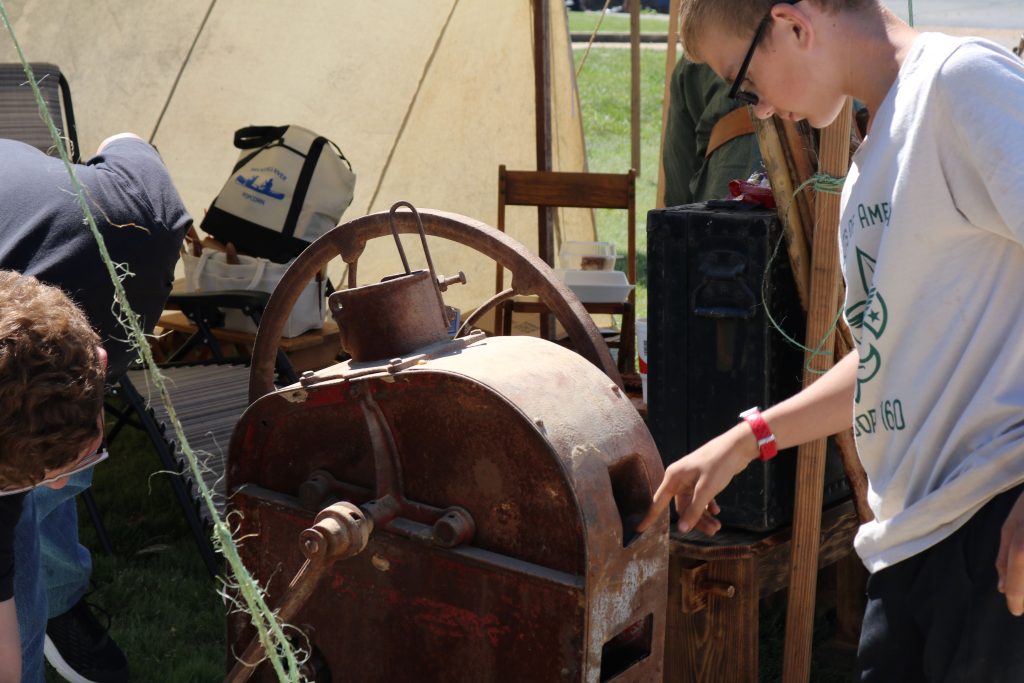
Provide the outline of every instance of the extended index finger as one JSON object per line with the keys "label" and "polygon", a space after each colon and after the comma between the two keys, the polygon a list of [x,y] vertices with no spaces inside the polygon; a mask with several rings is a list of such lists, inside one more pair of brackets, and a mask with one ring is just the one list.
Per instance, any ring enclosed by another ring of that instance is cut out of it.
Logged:
{"label": "extended index finger", "polygon": [[670,489],[670,476],[667,472],[653,497],[651,505],[647,513],[644,518],[637,527],[637,531],[641,533],[658,520],[668,507],[674,493]]}

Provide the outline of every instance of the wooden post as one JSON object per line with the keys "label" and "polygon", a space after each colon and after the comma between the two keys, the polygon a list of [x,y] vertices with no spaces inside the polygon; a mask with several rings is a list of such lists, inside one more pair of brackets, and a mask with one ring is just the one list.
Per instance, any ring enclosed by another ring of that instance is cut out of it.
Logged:
{"label": "wooden post", "polygon": [[666,51],[666,59],[661,126],[661,133],[658,162],[658,179],[655,208],[664,208],[665,183],[664,158],[665,136],[667,128],[670,100],[671,81],[677,61],[676,53],[678,44],[679,30],[678,18],[680,0],[670,0],[670,12]]}
{"label": "wooden post", "polygon": [[[819,439],[798,448],[792,550],[782,679],[788,683],[809,680],[824,476],[826,439]],[[820,347],[825,353],[807,353],[804,386],[808,386],[834,364],[833,322],[838,294],[839,261],[836,234],[839,216],[839,196],[818,192],[817,196],[813,239],[806,344],[810,348]],[[837,119],[822,131],[819,172],[842,178],[848,171],[852,102],[848,99]]]}
{"label": "wooden post", "polygon": [[640,115],[641,111],[640,88],[640,0],[631,0],[630,5],[631,68],[631,164],[639,176],[641,172],[640,157]]}
{"label": "wooden post", "polygon": [[[754,119],[754,126],[762,156],[779,209],[779,216],[785,230],[788,253],[798,295],[804,311],[809,311],[810,269],[811,265],[809,231],[814,222],[811,200],[814,193],[807,189],[793,197],[797,187],[812,176],[817,166],[817,157],[809,132],[806,127],[774,118],[765,120]],[[866,475],[857,455],[851,429],[836,436],[860,522],[871,520],[872,515],[866,503],[867,487]],[[852,339],[846,325],[840,325],[835,347],[840,358],[853,349]],[[844,293],[841,272],[836,271],[836,310],[843,305]],[[834,243],[835,235],[826,235],[826,239]]]}
{"label": "wooden post", "polygon": [[[781,120],[775,117],[785,144],[785,149],[790,166],[793,170],[793,177],[798,179],[802,182],[812,177],[818,167],[819,162],[813,134],[810,125],[805,122],[795,122],[787,120]],[[814,222],[813,192],[803,191],[793,199],[799,211],[804,226],[811,227]],[[808,237],[805,231],[803,237],[806,242]]]}
{"label": "wooden post", "polygon": [[[535,84],[535,115],[537,171],[552,171],[551,108],[551,71],[549,41],[549,0],[532,0],[533,18]],[[549,265],[554,266],[555,250],[553,216],[553,210],[549,207],[539,206],[538,211],[538,255]],[[540,337],[546,339],[553,340],[555,327],[552,315],[543,314],[540,321]]]}
{"label": "wooden post", "polygon": [[762,157],[779,210],[779,216],[784,228],[790,262],[800,303],[804,310],[808,310],[810,283],[810,262],[809,243],[805,235],[811,224],[804,216],[797,201],[790,201],[801,178],[791,166],[786,143],[777,118],[763,119],[752,117]]}

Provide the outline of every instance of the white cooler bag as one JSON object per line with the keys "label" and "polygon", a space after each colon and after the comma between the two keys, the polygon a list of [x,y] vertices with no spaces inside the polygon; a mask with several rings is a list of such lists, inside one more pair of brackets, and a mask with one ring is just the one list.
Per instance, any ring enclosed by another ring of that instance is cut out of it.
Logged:
{"label": "white cooler bag", "polygon": [[[238,254],[239,264],[228,264],[224,252],[207,249],[198,257],[186,252],[182,256],[186,277],[187,292],[215,292],[229,290],[247,290],[271,293],[291,263],[280,264],[261,258]],[[296,303],[285,325],[283,337],[294,337],[314,329],[322,329],[325,317],[325,284],[323,278],[318,277],[306,286]],[[257,327],[249,317],[237,309],[225,308],[225,328],[255,333]]]}
{"label": "white cooler bag", "polygon": [[239,252],[268,258],[279,264],[294,258],[310,243],[337,225],[353,198],[356,177],[349,162],[335,143],[303,127],[290,126],[250,126],[236,131],[233,144],[242,151],[230,177],[212,203],[200,227],[223,244],[232,243]]}

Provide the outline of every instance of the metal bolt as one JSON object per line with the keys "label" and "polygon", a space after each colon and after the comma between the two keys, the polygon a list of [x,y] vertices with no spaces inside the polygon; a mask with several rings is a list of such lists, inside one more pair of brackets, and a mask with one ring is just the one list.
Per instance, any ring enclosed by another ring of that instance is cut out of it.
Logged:
{"label": "metal bolt", "polygon": [[466,278],[464,272],[460,271],[457,275],[446,277],[442,276],[438,277],[438,287],[442,292],[446,291],[449,286],[456,284],[466,284]]}
{"label": "metal bolt", "polygon": [[736,592],[735,586],[726,582],[708,580],[700,582],[699,590],[724,598],[731,598],[735,596]]}
{"label": "metal bolt", "polygon": [[475,533],[475,524],[468,511],[461,508],[450,508],[444,515],[437,520],[433,526],[433,543],[441,547],[452,548],[472,540]]}

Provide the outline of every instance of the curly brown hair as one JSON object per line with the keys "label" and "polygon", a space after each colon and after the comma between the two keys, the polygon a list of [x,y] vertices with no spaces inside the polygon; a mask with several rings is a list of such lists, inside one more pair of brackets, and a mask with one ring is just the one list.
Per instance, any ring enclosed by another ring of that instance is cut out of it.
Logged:
{"label": "curly brown hair", "polygon": [[[699,50],[700,39],[709,26],[720,26],[740,37],[752,38],[760,22],[775,5],[779,4],[779,0],[682,0],[680,8],[681,29],[681,37],[686,57],[695,62],[703,62]],[[831,14],[848,10],[859,10],[867,6],[877,4],[877,0],[808,0],[825,12]]]}
{"label": "curly brown hair", "polygon": [[97,421],[103,402],[105,368],[99,352],[100,340],[79,308],[58,288],[43,284],[31,276],[0,270],[0,489],[29,485],[44,480],[44,471],[59,469],[78,458],[84,445],[97,436]]}

